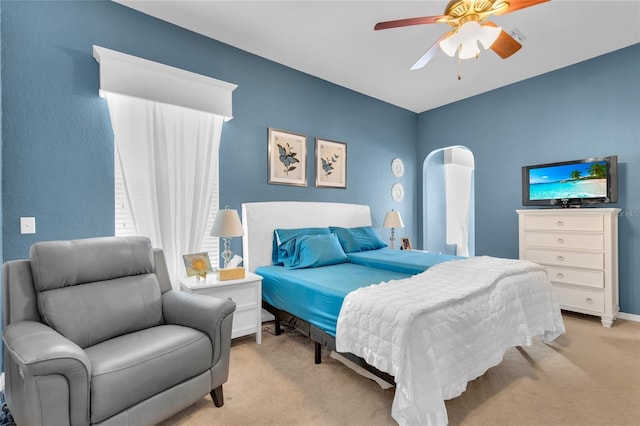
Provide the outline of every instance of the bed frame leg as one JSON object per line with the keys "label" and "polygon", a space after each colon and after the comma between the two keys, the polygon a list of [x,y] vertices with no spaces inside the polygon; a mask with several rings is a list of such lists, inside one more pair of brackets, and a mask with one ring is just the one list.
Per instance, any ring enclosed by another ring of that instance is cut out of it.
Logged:
{"label": "bed frame leg", "polygon": [[282,334],[280,320],[278,315],[275,315],[275,320],[274,324],[275,328],[275,335],[278,336]]}
{"label": "bed frame leg", "polygon": [[315,350],[315,364],[321,364],[322,351],[322,347],[320,343],[318,342],[314,342]]}

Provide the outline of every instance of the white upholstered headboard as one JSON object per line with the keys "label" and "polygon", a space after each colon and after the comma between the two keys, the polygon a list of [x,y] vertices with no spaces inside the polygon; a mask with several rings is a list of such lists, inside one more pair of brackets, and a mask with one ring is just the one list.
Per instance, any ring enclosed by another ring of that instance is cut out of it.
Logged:
{"label": "white upholstered headboard", "polygon": [[308,227],[319,227],[332,226],[349,227],[372,226],[370,208],[365,205],[322,202],[289,202],[259,202],[242,204],[242,221],[244,233],[243,242],[243,256],[245,268],[253,273],[257,267],[272,264],[273,230],[279,228],[286,229]]}

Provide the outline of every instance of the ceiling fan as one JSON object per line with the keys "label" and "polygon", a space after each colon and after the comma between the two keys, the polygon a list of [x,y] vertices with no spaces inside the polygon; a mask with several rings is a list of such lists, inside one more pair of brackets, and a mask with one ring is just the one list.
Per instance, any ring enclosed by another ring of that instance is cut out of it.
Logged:
{"label": "ceiling fan", "polygon": [[551,0],[450,0],[445,9],[444,14],[440,16],[428,16],[380,22],[375,25],[374,29],[379,30],[417,25],[439,23],[445,23],[455,29],[444,34],[410,67],[412,71],[423,67],[441,50],[452,57],[458,52],[459,59],[477,58],[480,52],[478,42],[486,49],[490,48],[501,57],[505,59],[517,52],[522,46],[519,42],[492,22],[485,20],[491,15],[499,16]]}

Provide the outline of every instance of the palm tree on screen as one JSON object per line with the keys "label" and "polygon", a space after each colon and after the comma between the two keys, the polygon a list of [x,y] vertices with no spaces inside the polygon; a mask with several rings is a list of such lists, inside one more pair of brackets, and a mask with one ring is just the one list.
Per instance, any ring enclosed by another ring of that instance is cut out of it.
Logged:
{"label": "palm tree on screen", "polygon": [[590,166],[588,171],[590,176],[591,177],[595,179],[602,179],[606,177],[606,164],[604,163],[592,163]]}

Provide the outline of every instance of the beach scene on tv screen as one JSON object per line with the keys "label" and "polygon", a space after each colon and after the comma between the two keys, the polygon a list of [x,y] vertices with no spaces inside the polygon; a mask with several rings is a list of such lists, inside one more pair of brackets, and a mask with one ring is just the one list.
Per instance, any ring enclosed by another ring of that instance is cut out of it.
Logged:
{"label": "beach scene on tv screen", "polygon": [[594,198],[607,196],[607,184],[606,180],[607,166],[605,161],[595,161],[597,162],[578,163],[529,169],[529,191],[531,200],[563,199],[568,198]]}

